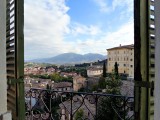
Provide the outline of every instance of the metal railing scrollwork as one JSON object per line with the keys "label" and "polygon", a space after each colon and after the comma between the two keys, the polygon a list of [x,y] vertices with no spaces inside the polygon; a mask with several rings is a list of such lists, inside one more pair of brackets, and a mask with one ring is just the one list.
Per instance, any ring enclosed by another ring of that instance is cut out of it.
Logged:
{"label": "metal railing scrollwork", "polygon": [[58,91],[43,89],[31,89],[25,93],[26,109],[26,120],[105,120],[103,119],[108,120],[114,119],[121,120],[130,120],[134,119],[133,104],[134,106],[134,99],[133,97],[129,97],[118,95],[105,94],[97,93],[90,93],[76,92]]}

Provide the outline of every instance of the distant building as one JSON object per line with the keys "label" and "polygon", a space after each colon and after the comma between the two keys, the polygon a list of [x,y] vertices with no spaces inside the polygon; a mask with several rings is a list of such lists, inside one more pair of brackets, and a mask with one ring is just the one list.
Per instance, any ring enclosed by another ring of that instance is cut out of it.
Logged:
{"label": "distant building", "polygon": [[73,90],[76,91],[77,91],[81,88],[86,87],[86,78],[85,78],[81,76],[77,76],[73,77]]}
{"label": "distant building", "polygon": [[107,69],[108,73],[111,73],[114,69],[114,65],[116,61],[118,63],[119,73],[123,73],[128,75],[128,77],[134,77],[134,46],[132,43],[131,45],[127,45],[121,46],[120,44],[120,46],[108,49],[107,48],[108,56]]}
{"label": "distant building", "polygon": [[70,82],[60,82],[58,83],[53,83],[52,85],[52,89],[59,91],[72,91],[73,90],[72,83]]}
{"label": "distant building", "polygon": [[96,66],[94,65],[93,67],[92,63],[91,62],[91,64],[87,69],[87,76],[90,77],[100,76],[103,72],[103,66],[98,66],[100,65]]}

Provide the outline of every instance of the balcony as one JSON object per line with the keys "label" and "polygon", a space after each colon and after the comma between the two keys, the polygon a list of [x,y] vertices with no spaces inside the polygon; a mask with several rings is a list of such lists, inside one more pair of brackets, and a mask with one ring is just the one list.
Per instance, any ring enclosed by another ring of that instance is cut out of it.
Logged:
{"label": "balcony", "polygon": [[134,98],[125,96],[107,94],[95,93],[70,92],[64,91],[55,91],[47,89],[31,89],[25,93],[26,109],[26,120],[105,120],[113,120],[111,119],[120,120],[133,120],[134,118],[133,105],[134,107]]}

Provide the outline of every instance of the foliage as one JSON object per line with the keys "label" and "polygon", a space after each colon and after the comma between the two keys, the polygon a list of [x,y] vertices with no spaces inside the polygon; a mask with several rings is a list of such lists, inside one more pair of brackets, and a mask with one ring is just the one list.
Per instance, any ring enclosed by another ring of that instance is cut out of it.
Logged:
{"label": "foliage", "polygon": [[106,77],[106,90],[108,91],[105,91],[109,94],[120,94],[120,87],[122,83],[120,79],[114,79],[114,77],[112,78],[108,77],[107,79]]}
{"label": "foliage", "polygon": [[100,103],[99,101],[98,108],[98,112],[99,120],[118,120],[117,117],[116,113],[115,112],[112,108],[111,102],[114,100],[110,97],[106,97],[108,98],[102,98]]}
{"label": "foliage", "polygon": [[41,63],[29,62],[25,62],[24,65],[24,67],[33,67],[38,66],[43,67],[52,66],[56,66],[56,65],[48,63]]}
{"label": "foliage", "polygon": [[88,77],[87,72],[87,70],[85,69],[80,71],[81,76],[85,77],[86,79]]}
{"label": "foliage", "polygon": [[75,120],[83,120],[84,112],[82,109],[80,109],[76,112],[75,116]]}
{"label": "foliage", "polygon": [[103,76],[105,79],[106,75],[106,62],[104,60],[103,67]]}
{"label": "foliage", "polygon": [[45,74],[43,75],[36,75],[30,74],[29,76],[32,78],[37,78],[46,79],[50,79],[55,82],[71,82],[72,83],[73,82],[73,78],[71,76],[65,77],[60,76],[60,74],[58,73],[54,73],[50,75]]}
{"label": "foliage", "polygon": [[106,87],[106,82],[104,77],[100,77],[99,81],[98,86],[100,89],[105,89]]}
{"label": "foliage", "polygon": [[96,84],[92,86],[91,91],[98,91],[98,85]]}
{"label": "foliage", "polygon": [[46,89],[47,89],[44,94],[44,97],[43,97],[45,105],[44,109],[46,112],[50,112],[47,110],[51,110],[52,114],[53,114],[53,118],[56,119],[58,119],[59,115],[58,115],[57,111],[59,108],[59,106],[58,106],[60,103],[61,102],[60,97],[59,97],[52,99],[51,97],[52,95],[51,90],[51,85],[50,87],[47,83]]}
{"label": "foliage", "polygon": [[[99,119],[104,120],[104,119],[107,120],[117,120],[118,118],[118,117],[115,112],[112,108],[113,107],[111,103],[113,103],[113,102],[119,105],[121,104],[121,101],[118,100],[111,97],[106,97],[108,98],[102,98],[100,104],[99,102],[98,110],[98,114],[102,117]],[[118,67],[117,63],[115,63],[115,67],[114,71],[110,76],[110,77],[105,78],[106,88],[106,93],[109,94],[116,94],[120,95],[121,93],[120,94],[120,89],[121,83],[122,85],[120,78],[119,80]],[[123,114],[122,109],[119,109],[121,110],[117,110]]]}
{"label": "foliage", "polygon": [[86,89],[83,87],[79,89],[78,92],[86,92]]}
{"label": "foliage", "polygon": [[114,69],[115,79],[118,79],[119,78],[118,65],[116,61],[114,66],[115,68]]}
{"label": "foliage", "polygon": [[50,79],[50,76],[46,74],[42,75],[37,75],[29,74],[29,77],[34,78],[49,79]]}
{"label": "foliage", "polygon": [[53,73],[55,74],[50,75],[50,79],[55,82],[73,82],[73,78],[71,77],[63,77],[59,75],[61,74],[57,73]]}
{"label": "foliage", "polygon": [[61,81],[62,81],[62,76],[59,75],[59,73],[54,73],[50,75],[51,80],[56,82]]}
{"label": "foliage", "polygon": [[68,73],[73,72],[77,72],[75,73],[79,74],[84,77],[89,77],[87,75],[87,71],[85,67],[77,67],[70,66],[66,67],[62,67],[60,68],[61,72],[66,72]]}

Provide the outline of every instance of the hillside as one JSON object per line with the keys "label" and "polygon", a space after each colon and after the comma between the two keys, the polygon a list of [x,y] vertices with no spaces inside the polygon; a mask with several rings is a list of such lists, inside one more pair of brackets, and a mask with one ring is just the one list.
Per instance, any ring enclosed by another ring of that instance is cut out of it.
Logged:
{"label": "hillside", "polygon": [[70,64],[81,63],[90,62],[94,62],[99,60],[103,60],[106,59],[106,56],[104,56],[100,54],[90,53],[82,55],[81,54],[71,53],[63,53],[65,54],[61,54],[54,57],[49,58],[37,59],[27,61],[27,62],[31,62],[44,63],[60,64]]}

